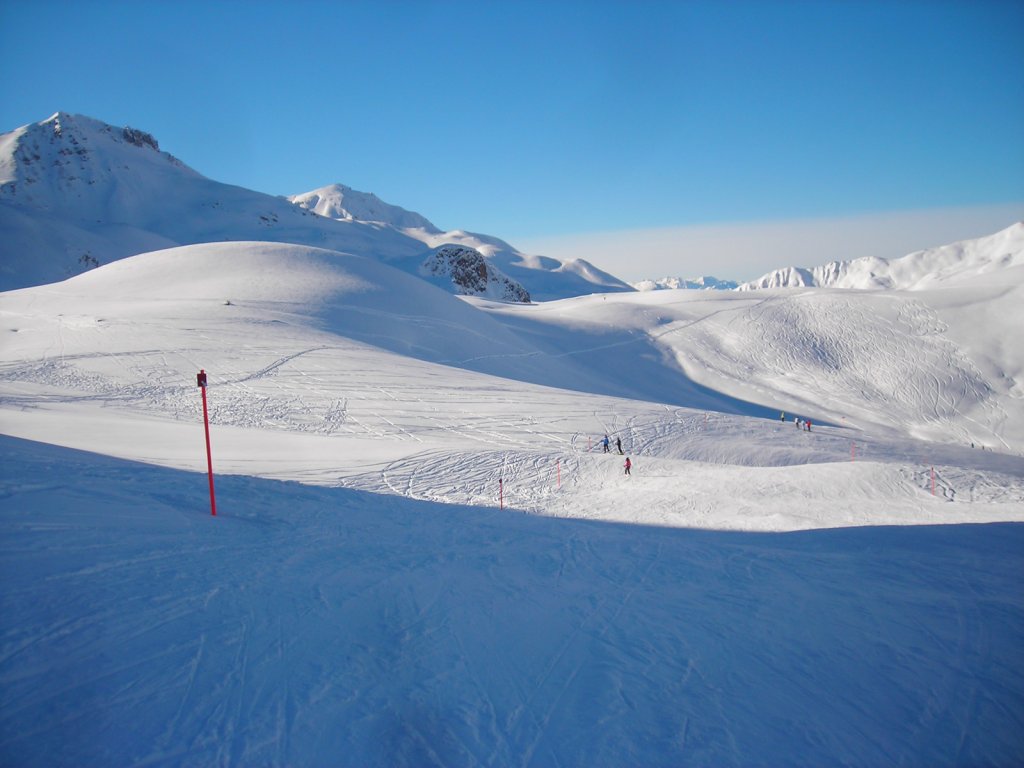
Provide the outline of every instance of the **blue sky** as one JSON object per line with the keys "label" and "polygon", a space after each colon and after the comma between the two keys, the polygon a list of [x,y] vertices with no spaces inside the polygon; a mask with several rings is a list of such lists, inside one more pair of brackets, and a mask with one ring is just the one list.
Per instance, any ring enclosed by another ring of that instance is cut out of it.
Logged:
{"label": "blue sky", "polygon": [[[682,258],[687,232],[729,231],[730,226],[765,222],[764,261],[798,253],[773,251],[767,235],[782,222],[799,222],[863,221],[863,255],[898,255],[871,241],[871,222],[898,212],[934,212],[935,223],[964,217],[963,237],[985,234],[1024,216],[1024,1],[902,2],[598,2],[79,2],[0,0],[0,131],[44,119],[59,109],[151,131],[165,148],[208,177],[274,194],[294,194],[339,181],[425,215],[439,226],[483,232],[561,256],[585,256],[587,238],[614,233],[627,251],[631,233],[659,231],[666,273],[715,272],[715,247]],[[948,241],[926,225],[919,248]],[[814,264],[830,258],[829,242],[820,242]],[[615,272],[616,253],[597,262]]]}

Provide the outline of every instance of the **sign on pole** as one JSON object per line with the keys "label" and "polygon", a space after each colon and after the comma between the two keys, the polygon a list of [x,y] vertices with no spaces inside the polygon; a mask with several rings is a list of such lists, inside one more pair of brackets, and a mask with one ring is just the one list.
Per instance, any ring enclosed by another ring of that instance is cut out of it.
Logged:
{"label": "sign on pole", "polygon": [[197,386],[201,389],[202,397],[203,411],[206,445],[206,449],[211,507],[211,515],[216,517],[216,510],[213,473],[212,468],[212,459],[210,439],[208,411],[206,391],[207,387],[207,375],[205,370],[201,370],[197,375]]}

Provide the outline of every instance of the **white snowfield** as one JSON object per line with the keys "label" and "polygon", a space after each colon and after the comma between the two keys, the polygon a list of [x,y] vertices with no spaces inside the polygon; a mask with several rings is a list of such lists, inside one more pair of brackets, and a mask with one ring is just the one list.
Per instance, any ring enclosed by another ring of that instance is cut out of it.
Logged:
{"label": "white snowfield", "polygon": [[[971,333],[979,307],[1010,327],[1024,305],[1024,287],[980,286],[956,293],[855,295],[816,291],[774,294],[661,292],[594,296],[530,306],[461,300],[378,262],[305,247],[273,244],[214,244],[173,249],[123,260],[59,284],[3,294],[2,418],[7,434],[180,468],[201,469],[206,455],[194,438],[200,402],[194,374],[206,369],[218,471],[291,480],[456,503],[509,506],[545,514],[693,527],[770,530],[886,523],[1024,520],[1024,369],[1024,355],[988,338],[992,325]],[[625,477],[621,457],[604,455],[597,443],[607,433],[637,465],[632,477]],[[811,419],[812,432],[796,429],[794,415]]]}
{"label": "white snowfield", "polygon": [[[1024,759],[1024,389],[1022,267],[972,278],[951,288],[885,293],[812,289],[745,293],[664,291],[596,295],[530,305],[461,299],[377,261],[304,246],[263,243],[191,245],[127,258],[60,283],[0,294],[0,499],[0,763],[13,765],[706,766],[1020,764]],[[198,370],[207,371],[218,516],[210,516]]]}

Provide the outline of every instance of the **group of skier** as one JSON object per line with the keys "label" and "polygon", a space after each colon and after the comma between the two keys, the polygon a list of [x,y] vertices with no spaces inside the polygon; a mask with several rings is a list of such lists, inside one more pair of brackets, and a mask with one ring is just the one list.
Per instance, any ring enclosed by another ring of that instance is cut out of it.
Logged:
{"label": "group of skier", "polygon": [[[605,434],[601,442],[604,453],[610,453],[610,441],[609,436]],[[617,450],[620,455],[624,454],[622,446],[621,438],[617,437],[615,442]]]}
{"label": "group of skier", "polygon": [[[604,453],[610,453],[610,438],[606,433],[601,441],[601,443]],[[625,457],[624,467],[625,475],[630,475],[632,464],[630,457]],[[624,455],[621,439],[620,437],[616,437],[615,444],[619,455]]]}
{"label": "group of skier", "polygon": [[[798,430],[810,432],[812,427],[812,423],[810,419],[804,419],[798,416],[793,416],[793,422]],[[611,441],[609,435],[605,434],[600,442],[603,453],[611,453]],[[624,472],[627,476],[631,474],[632,463],[630,457],[626,456],[624,464]],[[624,454],[621,438],[616,436],[615,442],[615,446],[620,456]],[[780,414],[780,422],[786,423],[786,415],[783,410]]]}
{"label": "group of skier", "polygon": [[[811,419],[803,419],[794,415],[793,422],[797,429],[809,432],[811,431]],[[786,417],[784,410],[780,414],[780,421],[785,423]]]}

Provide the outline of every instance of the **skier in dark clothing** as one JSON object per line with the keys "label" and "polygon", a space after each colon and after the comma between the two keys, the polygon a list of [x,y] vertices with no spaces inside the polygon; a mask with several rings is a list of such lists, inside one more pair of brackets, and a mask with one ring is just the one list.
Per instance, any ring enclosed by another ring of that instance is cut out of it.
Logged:
{"label": "skier in dark clothing", "polygon": [[616,442],[617,449],[619,454],[621,455],[624,453],[623,450],[621,440],[622,439],[617,437]]}

